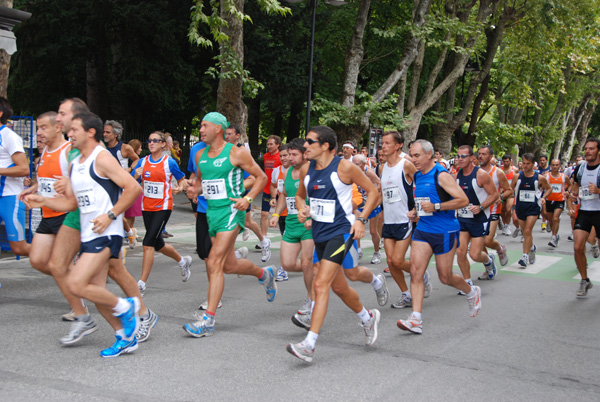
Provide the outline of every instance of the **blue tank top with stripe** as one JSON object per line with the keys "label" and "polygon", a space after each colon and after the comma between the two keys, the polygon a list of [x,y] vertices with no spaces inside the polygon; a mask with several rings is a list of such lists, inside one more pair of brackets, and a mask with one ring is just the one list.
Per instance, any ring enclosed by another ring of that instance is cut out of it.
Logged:
{"label": "blue tank top with stripe", "polygon": [[[419,171],[414,174],[415,191],[414,189],[415,201],[418,204],[422,198],[428,198],[430,203],[441,203],[453,199],[439,184],[438,174],[449,174],[447,170],[441,165],[436,163],[432,169],[425,174]],[[453,210],[434,212],[430,215],[426,216],[421,216],[417,224],[417,230],[430,233],[446,233],[455,232],[460,230],[460,226]]]}

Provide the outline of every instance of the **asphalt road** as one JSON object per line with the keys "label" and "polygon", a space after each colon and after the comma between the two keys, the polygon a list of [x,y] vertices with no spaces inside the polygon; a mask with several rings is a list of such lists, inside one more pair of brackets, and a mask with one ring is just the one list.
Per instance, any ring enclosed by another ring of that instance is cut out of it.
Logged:
{"label": "asphalt road", "polygon": [[[388,278],[391,297],[387,306],[379,307],[370,284],[352,283],[367,308],[379,308],[382,313],[378,339],[374,347],[364,347],[364,334],[357,318],[337,297],[332,296],[323,330],[319,338],[313,363],[307,364],[285,352],[286,343],[301,341],[307,332],[293,325],[290,319],[306,295],[301,274],[290,274],[290,281],[278,283],[279,293],[274,303],[267,303],[263,288],[254,278],[227,276],[222,308],[218,310],[216,332],[211,338],[191,338],[181,329],[207,295],[206,265],[195,255],[193,214],[180,196],[167,229],[175,236],[169,240],[181,253],[194,256],[191,281],[183,284],[177,265],[164,256],[157,256],[144,301],[160,316],[151,336],[136,352],[113,359],[102,359],[97,353],[114,342],[113,332],[90,305],[101,329],[70,348],[61,346],[57,339],[67,333],[70,326],[59,318],[69,309],[52,279],[32,269],[26,258],[19,261],[4,253],[0,263],[0,401],[54,401],[77,400],[93,401],[300,400],[331,400],[492,401],[516,400],[539,401],[600,400],[600,286],[591,289],[587,298],[577,300],[578,276],[572,257],[572,242],[567,241],[568,219],[563,217],[559,248],[552,250],[546,245],[551,235],[539,231],[539,221],[533,236],[538,247],[538,262],[522,271],[515,265],[521,254],[519,238],[499,236],[509,249],[510,262],[494,281],[478,281],[482,289],[482,310],[476,318],[469,318],[467,301],[453,289],[440,284],[432,264],[434,290],[423,309],[424,335],[412,335],[399,330],[395,323],[411,311],[390,309],[389,304],[400,296],[399,288]],[[127,253],[127,267],[137,280],[141,272],[142,250],[139,246]],[[370,265],[372,247],[364,240],[365,257],[361,262],[375,272],[381,272],[387,264]],[[280,234],[269,231],[274,250],[270,263],[278,264]],[[600,282],[600,263],[588,254],[591,278]],[[250,259],[261,267],[259,251],[250,251]],[[481,264],[472,264],[473,277],[484,270]],[[243,241],[239,243],[253,249],[256,240]],[[118,286],[109,282],[109,288],[119,294]]]}

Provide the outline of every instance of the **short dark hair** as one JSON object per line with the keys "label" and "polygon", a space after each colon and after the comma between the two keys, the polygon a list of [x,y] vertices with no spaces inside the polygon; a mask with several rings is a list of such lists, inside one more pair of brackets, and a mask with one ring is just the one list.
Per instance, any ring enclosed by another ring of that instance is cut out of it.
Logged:
{"label": "short dark hair", "polygon": [[488,149],[491,156],[494,156],[494,152],[493,148],[489,145],[484,145],[479,148],[480,150],[483,149],[487,148]]}
{"label": "short dark hair", "polygon": [[233,129],[237,135],[242,135],[240,126],[234,123],[230,123],[229,127],[227,128]]}
{"label": "short dark hair", "polygon": [[548,160],[548,156],[545,154],[543,154],[539,156],[539,159],[544,158],[547,160]]}
{"label": "short dark hair", "polygon": [[[600,151],[600,140],[595,138],[589,138],[585,141],[584,145],[588,143],[589,142],[595,142],[596,144],[597,149],[599,149]],[[582,155],[578,155],[576,156],[580,156]]]}
{"label": "short dark hair", "polygon": [[276,135],[270,135],[267,140],[268,141],[272,139],[274,140],[277,145],[280,145],[281,143],[282,142],[280,137]]}
{"label": "short dark hair", "polygon": [[309,132],[313,132],[317,134],[321,144],[325,143],[329,144],[329,151],[337,149],[337,137],[335,131],[329,127],[325,126],[314,126],[309,129]]}
{"label": "short dark hair", "polygon": [[395,130],[388,130],[383,133],[383,136],[390,135],[391,135],[395,142],[399,145],[403,145],[405,140],[404,141],[404,136],[399,132]]}
{"label": "short dark hair", "polygon": [[[461,145],[463,146],[459,146],[458,149],[467,149],[470,156],[474,156],[473,149],[470,145]],[[436,151],[438,151],[437,149]]]}
{"label": "short dark hair", "polygon": [[286,144],[289,152],[291,150],[296,150],[301,152],[302,153],[306,152],[305,151],[304,142],[306,142],[302,139],[298,138],[295,138]]}
{"label": "short dark hair", "polygon": [[533,153],[526,153],[522,155],[522,159],[526,160],[531,161],[533,162],[535,159],[535,157]]}
{"label": "short dark hair", "polygon": [[512,160],[511,156],[508,154],[504,154],[504,157],[503,155],[502,160],[504,160],[509,159],[507,160]]}
{"label": "short dark hair", "polygon": [[0,123],[5,125],[9,118],[13,115],[13,111],[12,107],[6,98],[2,97],[0,97],[0,111],[2,112],[2,116],[0,118]]}
{"label": "short dark hair", "polygon": [[103,140],[103,130],[104,126],[102,121],[100,117],[88,111],[89,112],[83,112],[76,114],[73,118],[73,120],[81,120],[83,128],[87,131],[94,128],[95,132],[94,138],[99,142]]}
{"label": "short dark hair", "polygon": [[287,151],[288,149],[288,145],[284,144],[282,144],[281,146],[280,144],[279,151]]}
{"label": "short dark hair", "polygon": [[77,97],[73,97],[71,98],[67,98],[61,101],[60,103],[61,105],[67,101],[71,101],[72,102],[71,109],[74,115],[84,112],[88,112],[90,111],[87,105],[84,101]]}

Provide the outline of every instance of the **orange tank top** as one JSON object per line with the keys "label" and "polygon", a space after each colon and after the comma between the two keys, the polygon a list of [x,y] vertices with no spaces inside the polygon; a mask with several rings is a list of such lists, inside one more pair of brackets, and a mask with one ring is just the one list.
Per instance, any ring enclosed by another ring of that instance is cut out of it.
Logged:
{"label": "orange tank top", "polygon": [[564,201],[564,173],[560,173],[558,179],[552,176],[551,172],[546,173],[546,177],[552,189],[552,191],[548,198],[549,201]]}
{"label": "orange tank top", "polygon": [[[55,176],[69,176],[68,170],[69,164],[67,151],[70,146],[70,142],[66,141],[51,153],[46,146],[38,163],[37,176],[38,174],[38,193],[45,197],[54,198],[58,195],[54,189],[54,184],[57,180]],[[46,207],[42,207],[42,214],[43,218],[50,218],[60,216],[66,213],[55,211]]]}

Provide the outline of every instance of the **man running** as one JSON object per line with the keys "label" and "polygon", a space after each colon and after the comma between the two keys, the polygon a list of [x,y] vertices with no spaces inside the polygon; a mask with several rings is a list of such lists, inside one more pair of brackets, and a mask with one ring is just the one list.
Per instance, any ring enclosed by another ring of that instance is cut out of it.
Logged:
{"label": "man running", "polygon": [[[503,207],[501,211],[501,217],[504,227],[503,231],[503,235],[510,236],[513,234],[510,228],[513,210],[514,200],[514,193],[506,198]],[[502,170],[508,182],[512,183],[515,172],[518,172],[518,169],[512,165],[512,159],[509,154],[505,154],[502,158]],[[518,226],[515,230],[518,232],[519,231]]]}
{"label": "man running", "polygon": [[551,163],[551,170],[546,173],[546,178],[550,185],[552,191],[545,205],[545,219],[550,225],[552,232],[552,237],[548,245],[554,248],[558,246],[560,237],[558,233],[560,222],[560,217],[564,209],[565,202],[564,197],[565,192],[570,186],[570,180],[566,174],[560,172],[561,164],[559,159],[554,159]]}
{"label": "man running", "polygon": [[[278,199],[283,198],[281,194],[283,191],[286,173],[290,165],[288,148],[286,144],[282,144],[279,148],[280,159],[282,164],[274,169],[271,174],[270,181],[270,190],[271,198],[270,203],[271,207],[277,207]],[[275,211],[270,219],[270,227],[272,222],[273,218],[277,218],[280,232],[283,235],[285,231],[287,214],[287,208],[282,209],[284,210]],[[281,265],[277,272],[276,281],[280,282],[289,280],[288,275],[285,269]],[[285,206],[285,201],[281,204]]]}
{"label": "man running", "polygon": [[[207,274],[209,283],[207,309],[199,321],[184,325],[184,330],[193,337],[213,336],[215,327],[215,313],[224,289],[224,273],[232,273],[257,277],[260,284],[264,285],[268,301],[272,302],[277,294],[274,266],[259,268],[246,259],[237,259],[234,250],[235,240],[240,231],[244,227],[245,213],[255,196],[259,195],[268,182],[266,175],[256,163],[248,151],[225,141],[225,131],[230,124],[221,113],[211,112],[204,116],[200,129],[201,135],[205,135],[206,148],[196,152],[197,178],[193,186],[188,188],[188,198],[196,198],[201,191],[207,201],[207,219],[212,245],[206,263]],[[242,198],[243,188],[243,170],[256,177],[255,184],[246,196]]]}
{"label": "man running", "polygon": [[489,280],[495,279],[497,273],[494,254],[489,255],[484,247],[486,237],[489,233],[490,217],[490,207],[499,200],[498,190],[489,174],[484,170],[472,164],[473,150],[468,144],[458,147],[457,157],[460,168],[456,177],[456,182],[468,197],[469,202],[468,206],[457,210],[458,221],[460,225],[460,232],[459,245],[457,251],[457,261],[463,277],[469,285],[473,285],[470,273],[470,263],[467,257],[468,253],[473,261],[482,263],[485,268],[485,274]]}
{"label": "man running", "polygon": [[[552,191],[545,176],[539,174],[533,170],[534,162],[534,155],[530,153],[525,153],[522,157],[522,170],[519,175],[514,177],[512,183],[512,187],[515,192],[516,198],[515,212],[518,219],[521,231],[524,238],[523,245],[523,256],[518,262],[521,268],[525,269],[527,265],[535,263],[536,247],[533,243],[532,230],[541,212],[541,205],[544,205],[548,196]],[[540,198],[540,190],[545,191]]]}
{"label": "man running", "polygon": [[[551,169],[548,163],[548,159],[547,155],[541,155],[538,159],[537,173],[541,175],[547,176],[547,174]],[[546,231],[551,232],[551,225],[548,225],[549,221],[547,221],[546,216],[547,214],[546,209],[546,205],[543,205],[541,209],[542,211],[541,215],[542,221],[541,228],[542,232]]]}
{"label": "man running", "polygon": [[417,334],[422,334],[422,306],[425,288],[424,275],[432,255],[435,254],[436,268],[441,282],[462,291],[466,294],[469,307],[469,315],[474,318],[481,308],[481,289],[477,286],[470,286],[460,275],[452,273],[452,266],[455,253],[459,240],[460,226],[455,216],[455,209],[468,207],[469,199],[446,169],[436,162],[432,143],[425,140],[417,140],[411,144],[410,153],[417,171],[414,176],[415,189],[414,190],[416,209],[409,212],[409,218],[413,220],[419,219],[418,225],[413,233],[410,258],[411,266],[411,287],[413,310],[407,320],[399,320],[396,325],[401,329]]}
{"label": "man running", "polygon": [[[260,225],[262,234],[267,240],[268,222],[271,207],[270,202],[271,198],[270,187],[270,180],[273,169],[281,165],[281,162],[279,152],[279,148],[281,144],[281,137],[274,135],[270,135],[267,140],[267,152],[263,155],[264,167],[264,173],[266,174],[268,181],[264,187],[262,198],[261,223]],[[270,239],[268,242],[270,248]],[[260,247],[263,247],[262,243]]]}
{"label": "man running", "polygon": [[584,145],[584,162],[576,167],[573,176],[573,183],[571,195],[568,200],[570,208],[569,213],[571,216],[575,215],[575,208],[573,204],[578,194],[580,205],[573,232],[574,242],[574,258],[581,277],[580,286],[576,293],[577,297],[586,297],[588,290],[594,287],[587,274],[586,242],[592,229],[595,228],[596,233],[600,233],[600,140],[593,138],[589,138]]}
{"label": "man running", "polygon": [[[499,200],[490,206],[490,217],[489,232],[485,239],[485,247],[496,250],[501,264],[504,267],[508,262],[508,258],[505,245],[501,244],[495,240],[496,231],[501,220],[501,215],[506,206],[506,200],[513,195],[512,187],[501,169],[495,166],[492,162],[494,156],[494,152],[491,146],[487,145],[479,148],[479,160],[481,169],[488,173],[499,193]],[[490,280],[487,270],[483,275],[477,278],[481,280]]]}
{"label": "man running", "polygon": [[[382,210],[379,203],[370,214],[367,219],[370,221],[369,228],[374,249],[374,253],[371,260],[371,264],[378,264],[381,262],[380,243],[381,235],[378,229],[379,216]],[[380,185],[380,179],[377,175],[374,170],[366,165],[366,159],[364,155],[360,154],[353,156],[352,162],[359,167],[359,168],[373,184],[378,189]],[[365,205],[367,198],[367,192],[359,186],[358,189],[362,195],[363,201],[360,205]],[[359,259],[362,258],[362,252],[360,242],[359,240],[358,243]],[[358,214],[362,213],[362,206],[357,207]]]}
{"label": "man running", "polygon": [[[378,193],[376,188],[357,166],[335,155],[337,147],[337,136],[331,128],[323,126],[311,127],[306,137],[305,147],[307,157],[311,162],[300,170],[300,183],[296,196],[296,203],[299,221],[303,223],[310,217],[313,222],[312,229],[315,246],[314,261],[320,264],[313,282],[315,295],[315,301],[309,333],[301,343],[287,345],[287,351],[302,360],[310,363],[314,356],[315,345],[327,311],[330,289],[334,291],[358,316],[365,332],[365,344],[370,346],[377,340],[380,312],[375,309],[368,311],[361,302],[357,293],[348,285],[342,268],[351,269],[356,267],[358,255],[354,239],[363,237],[368,216],[378,201]],[[352,212],[352,186],[354,182],[368,193],[367,202],[361,215],[357,219]],[[308,196],[310,207],[305,203]]]}

